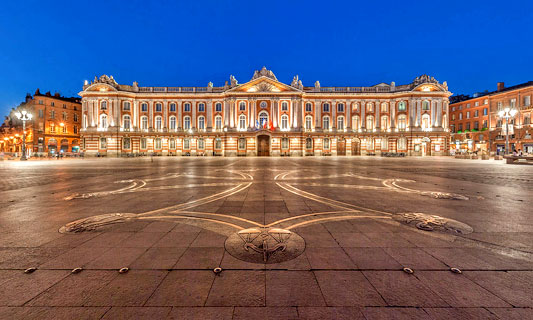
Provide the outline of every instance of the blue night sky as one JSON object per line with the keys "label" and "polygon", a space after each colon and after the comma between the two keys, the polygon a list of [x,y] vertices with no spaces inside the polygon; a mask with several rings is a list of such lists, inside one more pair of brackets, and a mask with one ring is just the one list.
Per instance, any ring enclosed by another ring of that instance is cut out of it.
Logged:
{"label": "blue night sky", "polygon": [[273,70],[279,80],[288,84],[296,73],[307,87],[317,80],[324,86],[363,86],[394,81],[399,85],[411,82],[417,75],[428,73],[440,81],[448,81],[451,92],[468,94],[485,90],[495,90],[498,80],[511,85],[533,80],[533,1],[367,1],[360,3],[353,1],[136,1],[3,1],[0,14],[0,117],[23,100],[27,92],[33,93],[36,88],[69,96],[77,95],[85,80],[104,74],[113,75],[119,83],[130,84],[137,80],[141,86],[206,86],[209,81],[220,87],[233,74],[240,83],[248,81],[256,70],[264,65]]}

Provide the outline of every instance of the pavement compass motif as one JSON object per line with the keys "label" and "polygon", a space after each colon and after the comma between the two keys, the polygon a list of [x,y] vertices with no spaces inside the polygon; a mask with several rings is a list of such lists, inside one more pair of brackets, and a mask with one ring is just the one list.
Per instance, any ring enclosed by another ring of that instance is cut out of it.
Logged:
{"label": "pavement compass motif", "polygon": [[[64,200],[85,199],[95,197],[104,197],[118,194],[164,190],[175,190],[187,188],[225,187],[228,188],[207,196],[170,206],[140,213],[113,213],[94,216],[71,222],[60,228],[61,233],[74,233],[93,230],[109,225],[137,220],[169,220],[196,226],[222,234],[226,236],[225,247],[228,253],[241,260],[256,263],[278,263],[296,258],[305,251],[305,240],[293,230],[311,224],[333,221],[360,219],[372,219],[384,221],[396,221],[426,231],[437,231],[458,234],[466,234],[473,231],[471,227],[458,221],[424,213],[405,213],[397,214],[340,201],[301,189],[301,187],[327,187],[351,189],[377,190],[381,192],[391,192],[408,193],[440,199],[469,200],[465,195],[432,191],[422,191],[408,188],[402,185],[415,181],[402,179],[382,179],[349,173],[334,176],[306,175],[296,175],[299,171],[264,169],[274,173],[273,182],[280,188],[297,196],[324,204],[334,210],[296,215],[265,224],[235,215],[210,212],[194,211],[195,208],[233,195],[246,190],[254,183],[264,183],[269,181],[255,181],[253,175],[259,170],[232,170],[220,169],[229,176],[218,176],[196,175],[189,173],[172,173],[159,177],[145,179],[125,180],[116,182],[129,185],[115,190],[71,195]],[[360,184],[323,183],[319,181],[339,177],[359,182]],[[183,182],[185,178],[193,179],[194,183]]]}

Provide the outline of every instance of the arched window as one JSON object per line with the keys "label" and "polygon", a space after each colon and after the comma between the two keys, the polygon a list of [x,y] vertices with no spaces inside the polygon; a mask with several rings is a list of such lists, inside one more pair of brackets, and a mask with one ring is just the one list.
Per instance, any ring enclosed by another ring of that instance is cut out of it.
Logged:
{"label": "arched window", "polygon": [[130,130],[131,124],[131,117],[128,115],[124,115],[123,120],[123,128],[126,130]]}
{"label": "arched window", "polygon": [[107,110],[107,101],[102,101],[101,104],[101,110]]}
{"label": "arched window", "polygon": [[283,101],[281,105],[281,110],[284,111],[288,111],[288,103],[284,101]]}
{"label": "arched window", "polygon": [[141,111],[143,112],[147,112],[148,110],[148,104],[146,103],[142,103],[141,106]]}
{"label": "arched window", "polygon": [[407,120],[406,115],[403,114],[398,116],[398,123],[397,125],[399,130],[404,131],[406,129],[407,125]]}
{"label": "arched window", "polygon": [[239,110],[241,111],[245,111],[246,109],[246,103],[243,101],[242,100],[239,104]]}
{"label": "arched window", "polygon": [[170,138],[172,139],[169,139],[169,148],[173,150],[176,149],[176,140],[174,138]]}
{"label": "arched window", "polygon": [[238,141],[238,149],[241,150],[245,150],[246,148],[246,138],[239,138]]}
{"label": "arched window", "polygon": [[312,128],[312,117],[310,116],[306,116],[305,119],[305,129],[307,130],[311,130]]}
{"label": "arched window", "polygon": [[148,128],[148,117],[146,116],[142,116],[141,119],[141,129],[143,130],[147,130]]}
{"label": "arched window", "polygon": [[107,139],[106,137],[102,137],[98,140],[100,140],[100,144],[99,148],[102,149],[107,149]]}
{"label": "arched window", "polygon": [[189,103],[185,103],[183,107],[184,108],[184,112],[190,112],[191,110],[191,104]]}
{"label": "arched window", "polygon": [[199,103],[198,106],[198,112],[205,112],[205,103]]}
{"label": "arched window", "polygon": [[205,140],[203,138],[199,138],[198,141],[198,149],[200,150],[204,150],[205,148]]}
{"label": "arched window", "polygon": [[429,101],[425,100],[422,103],[422,110],[429,110],[430,108],[430,106]]}
{"label": "arched window", "polygon": [[156,138],[155,141],[155,149],[157,150],[161,150],[162,148],[162,142],[161,138]]}
{"label": "arched window", "polygon": [[185,116],[187,117],[184,117],[184,130],[190,130],[191,128],[191,118],[189,116]]}
{"label": "arched window", "polygon": [[366,118],[366,129],[369,130],[373,130],[374,128],[374,117],[372,115],[368,115]]}
{"label": "arched window", "polygon": [[215,119],[215,129],[220,130],[222,127],[222,117],[220,116],[216,116]]}
{"label": "arched window", "polygon": [[337,130],[344,130],[344,118],[343,116],[339,116],[337,119]]}
{"label": "arched window", "polygon": [[162,104],[160,103],[156,103],[155,108],[156,110],[154,111],[158,112],[162,112]]}
{"label": "arched window", "polygon": [[357,115],[352,117],[352,126],[353,130],[359,130],[360,128],[360,117]]}
{"label": "arched window", "polygon": [[147,139],[145,138],[141,138],[140,141],[140,149],[143,150],[147,149]]}
{"label": "arched window", "polygon": [[306,142],[305,142],[306,144],[305,145],[307,150],[309,150],[313,148],[313,143],[312,138],[308,138],[310,137],[306,138]]}
{"label": "arched window", "polygon": [[176,105],[175,103],[171,103],[170,106],[170,112],[175,112],[176,110]]}
{"label": "arched window", "polygon": [[183,149],[185,150],[189,150],[190,148],[190,140],[189,138],[185,138],[183,141]]}
{"label": "arched window", "polygon": [[124,102],[123,105],[123,110],[125,111],[129,111],[131,110],[131,106],[130,102]]}
{"label": "arched window", "polygon": [[220,138],[216,138],[215,141],[215,147],[214,145],[215,150],[219,150],[222,149],[222,140]]}
{"label": "arched window", "polygon": [[175,130],[176,128],[176,118],[175,116],[171,116],[169,119],[169,127],[171,130]]}
{"label": "arched window", "polygon": [[306,103],[305,107],[305,111],[308,112],[312,112],[312,104],[310,103]]}
{"label": "arched window", "polygon": [[155,119],[155,129],[157,130],[161,130],[162,128],[162,117],[160,116],[156,116]]}
{"label": "arched window", "polygon": [[324,103],[323,106],[323,112],[328,112],[330,111],[330,107],[329,103]]}
{"label": "arched window", "polygon": [[264,127],[264,126],[268,125],[269,117],[268,113],[265,111],[263,111],[259,113],[259,119],[260,125]]}
{"label": "arched window", "polygon": [[388,110],[388,108],[387,103],[382,103],[381,106],[381,112],[387,112]]}
{"label": "arched window", "polygon": [[383,130],[387,130],[389,127],[388,120],[388,116],[384,115],[385,116],[381,116],[381,129]]}
{"label": "arched window", "polygon": [[222,112],[222,104],[220,103],[216,103],[215,106],[215,112]]}
{"label": "arched window", "polygon": [[242,113],[239,117],[239,129],[242,130],[246,130],[246,116],[243,114]]}
{"label": "arched window", "polygon": [[100,128],[103,129],[107,129],[108,125],[107,120],[107,115],[105,114],[101,114],[100,117]]}
{"label": "arched window", "polygon": [[329,116],[324,116],[323,119],[323,130],[329,130],[330,128],[330,121]]}
{"label": "arched window", "polygon": [[198,119],[198,129],[201,130],[205,130],[205,117],[201,116]]}
{"label": "arched window", "polygon": [[373,104],[371,103],[367,103],[366,107],[366,111],[369,112],[373,112]]}
{"label": "arched window", "polygon": [[430,118],[428,114],[424,114],[422,117],[421,126],[423,130],[429,130],[430,126]]}
{"label": "arched window", "polygon": [[289,117],[286,115],[282,115],[281,120],[281,129],[284,130],[288,130],[289,128]]}
{"label": "arched window", "polygon": [[399,102],[398,107],[398,111],[405,111],[406,109],[406,103],[404,101],[400,101],[402,102]]}

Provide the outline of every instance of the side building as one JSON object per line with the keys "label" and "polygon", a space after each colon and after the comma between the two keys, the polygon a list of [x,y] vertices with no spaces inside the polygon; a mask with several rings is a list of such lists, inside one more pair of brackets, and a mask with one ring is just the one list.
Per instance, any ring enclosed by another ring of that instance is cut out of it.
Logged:
{"label": "side building", "polygon": [[305,87],[296,75],[290,84],[279,82],[273,72],[264,68],[255,72],[250,82],[239,84],[233,75],[223,87],[214,87],[211,82],[205,87],[141,87],[135,82],[131,85],[122,85],[105,75],[86,83],[79,94],[82,98],[82,148],[86,155],[110,156],[159,154],[168,155],[279,156],[343,155],[374,155],[384,153],[403,153],[409,155],[445,155],[449,149],[448,106],[450,93],[446,84],[426,75],[418,77],[410,84],[400,85],[381,83],[371,87],[322,87],[318,81],[311,87]]}
{"label": "side building", "polygon": [[15,116],[15,112],[24,110],[32,115],[32,119],[26,123],[26,147],[29,155],[40,155],[60,153],[78,153],[80,149],[81,109],[81,98],[71,97],[72,98],[64,97],[57,93],[53,95],[49,92],[42,95],[38,88],[33,96],[28,94],[25,101],[15,108],[12,109],[3,126],[3,130],[0,130],[0,140],[5,141],[0,146],[0,151],[9,152],[21,152],[22,148],[22,122]]}
{"label": "side building", "polygon": [[526,153],[533,154],[533,125],[530,120],[533,115],[532,97],[533,93],[533,80],[525,83],[505,88],[503,81],[498,83],[496,91],[488,92],[474,98],[466,97],[454,103],[453,98],[450,107],[450,123],[452,147],[456,152],[481,152],[488,151],[492,154],[500,154],[504,152],[506,138],[505,133],[506,119],[500,118],[498,112],[507,108],[516,109],[516,115],[509,120],[509,151],[519,149]]}

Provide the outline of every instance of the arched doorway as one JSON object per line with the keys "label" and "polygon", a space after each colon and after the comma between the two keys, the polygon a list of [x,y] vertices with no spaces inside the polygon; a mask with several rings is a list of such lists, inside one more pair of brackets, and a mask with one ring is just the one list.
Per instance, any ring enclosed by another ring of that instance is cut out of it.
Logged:
{"label": "arched doorway", "polygon": [[431,156],[431,141],[428,137],[424,137],[422,140],[421,147],[421,155],[424,156]]}
{"label": "arched doorway", "polygon": [[68,139],[62,139],[61,142],[60,152],[64,153],[68,152],[68,145],[69,147]]}
{"label": "arched doorway", "polygon": [[50,138],[48,141],[48,151],[51,153],[55,153],[57,150],[57,140],[53,138]]}
{"label": "arched doorway", "polygon": [[354,138],[352,141],[352,155],[361,155],[361,148],[360,139],[358,138]]}
{"label": "arched doorway", "polygon": [[257,138],[258,141],[257,146],[258,151],[257,154],[259,156],[269,156],[270,154],[270,136],[266,135],[259,135]]}
{"label": "arched doorway", "polygon": [[342,156],[346,155],[346,143],[344,138],[337,138],[337,155]]}

